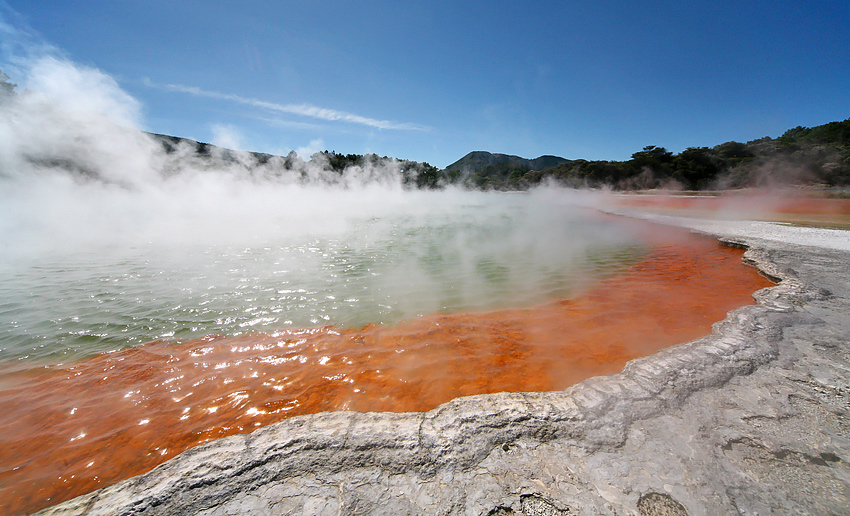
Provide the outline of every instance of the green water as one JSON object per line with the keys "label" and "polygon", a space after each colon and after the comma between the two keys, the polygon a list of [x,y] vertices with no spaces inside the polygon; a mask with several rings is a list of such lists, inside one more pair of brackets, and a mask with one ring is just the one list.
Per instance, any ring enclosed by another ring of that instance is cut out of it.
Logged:
{"label": "green water", "polygon": [[435,193],[397,198],[391,209],[348,211],[329,230],[269,231],[251,242],[223,233],[219,242],[206,239],[158,242],[128,246],[105,237],[102,244],[8,260],[0,269],[0,361],[8,365],[61,363],[158,339],[187,339],[212,334],[233,334],[322,325],[357,326],[369,323],[388,324],[439,311],[468,311],[527,306],[566,296],[637,261],[644,251],[640,242],[626,231],[598,218],[593,212],[575,207],[550,195],[456,194],[451,198]]}

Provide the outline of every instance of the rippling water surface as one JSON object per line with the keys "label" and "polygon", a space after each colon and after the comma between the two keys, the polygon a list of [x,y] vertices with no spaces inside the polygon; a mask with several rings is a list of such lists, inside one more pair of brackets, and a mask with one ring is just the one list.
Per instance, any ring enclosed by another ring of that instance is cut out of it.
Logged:
{"label": "rippling water surface", "polygon": [[365,217],[340,212],[340,227],[315,234],[284,228],[277,239],[273,235],[249,245],[234,245],[225,240],[212,243],[176,242],[165,245],[137,243],[125,247],[109,246],[53,252],[17,261],[0,270],[0,360],[62,362],[158,339],[183,339],[212,334],[233,334],[329,324],[348,327],[366,324],[387,324],[438,311],[465,311],[529,305],[557,297],[564,297],[580,286],[612,273],[639,258],[643,251],[640,239],[588,212],[545,195],[468,194],[459,196],[411,195],[411,203],[397,203],[394,210]]}
{"label": "rippling water surface", "polygon": [[0,512],[22,515],[146,471],[196,444],[296,416],[328,410],[427,410],[458,396],[494,392],[562,389],[591,376],[616,372],[629,360],[705,334],[728,310],[751,302],[751,292],[770,284],[741,262],[741,250],[722,247],[714,240],[652,225],[608,217],[574,205],[564,191],[525,194],[411,193],[386,199],[373,193],[371,205],[359,211],[335,208],[333,219],[320,209],[294,226],[281,219],[266,220],[261,237],[226,231],[219,242],[190,235],[121,245],[113,234],[99,245],[75,246],[6,261],[0,273]]}

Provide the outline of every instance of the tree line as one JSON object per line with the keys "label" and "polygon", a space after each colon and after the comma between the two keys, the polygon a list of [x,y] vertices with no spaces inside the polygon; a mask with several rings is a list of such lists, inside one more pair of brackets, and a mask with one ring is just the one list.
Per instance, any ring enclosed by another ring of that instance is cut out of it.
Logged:
{"label": "tree line", "polygon": [[712,147],[690,147],[676,154],[663,147],[647,146],[635,153],[626,161],[606,161],[570,160],[552,167],[534,170],[522,164],[500,163],[461,173],[441,171],[441,181],[448,184],[458,184],[477,189],[524,190],[548,181],[571,187],[608,187],[619,190],[632,190],[666,188],[682,190],[702,190],[801,184],[831,186],[850,186],[850,119],[810,128],[799,126],[788,130],[779,138],[766,137],[744,143],[732,141]]}
{"label": "tree line", "polygon": [[[543,156],[533,161],[512,156],[496,155],[513,160],[493,163],[479,160],[461,170],[451,166],[441,170],[429,164],[369,154],[343,154],[325,151],[314,154],[309,161],[341,176],[350,167],[396,167],[405,187],[434,189],[453,184],[473,189],[523,190],[548,182],[571,187],[607,187],[619,190],[632,190],[665,188],[683,190],[706,190],[784,185],[850,186],[850,118],[810,128],[799,126],[788,130],[778,138],[766,137],[744,143],[732,141],[712,147],[690,147],[676,154],[663,147],[650,145],[634,153],[625,161],[564,160],[554,156]],[[204,143],[177,137],[153,134],[168,154],[175,154],[179,148],[188,146],[198,158],[228,162],[243,162],[246,156],[250,158],[250,168],[263,166],[290,171],[304,168],[304,162],[293,152],[284,157],[261,153],[239,153]],[[0,70],[0,105],[14,98],[16,85]],[[530,167],[558,161],[564,161],[541,169]],[[73,164],[65,164],[59,163],[67,168],[74,168]],[[471,154],[492,155],[480,152]]]}

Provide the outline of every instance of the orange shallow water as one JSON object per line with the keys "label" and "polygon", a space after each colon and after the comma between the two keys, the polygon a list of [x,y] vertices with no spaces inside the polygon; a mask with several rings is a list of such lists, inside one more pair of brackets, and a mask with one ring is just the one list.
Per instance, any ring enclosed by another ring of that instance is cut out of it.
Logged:
{"label": "orange shallow water", "polygon": [[715,213],[721,212],[727,215],[763,218],[773,218],[784,215],[801,215],[833,217],[839,220],[850,216],[850,199],[817,197],[798,194],[755,190],[751,191],[730,192],[717,196],[692,196],[657,194],[651,195],[619,195],[613,200],[617,205],[643,209],[680,210]]}
{"label": "orange shallow water", "polygon": [[530,308],[454,314],[434,314],[392,326],[367,326],[356,329],[321,327],[266,334],[200,338],[183,343],[155,342],[85,360],[58,371],[7,374],[0,396],[0,514],[21,514],[49,506],[146,471],[198,443],[236,433],[244,433],[291,416],[330,410],[393,411],[427,410],[458,396],[504,391],[541,391],[562,389],[589,377],[619,371],[628,360],[710,333],[712,323],[723,319],[727,311],[752,302],[751,293],[772,283],[741,263],[741,250],[724,247],[711,239],[689,235],[671,243],[658,242],[642,262],[568,300],[558,300]]}

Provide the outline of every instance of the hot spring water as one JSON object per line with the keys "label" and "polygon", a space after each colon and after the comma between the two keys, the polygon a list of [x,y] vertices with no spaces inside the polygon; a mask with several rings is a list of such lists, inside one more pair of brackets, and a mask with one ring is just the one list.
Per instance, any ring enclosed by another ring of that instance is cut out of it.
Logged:
{"label": "hot spring water", "polygon": [[[406,192],[394,189],[331,190],[294,188],[271,204],[253,206],[262,216],[243,217],[221,197],[223,216],[207,209],[188,212],[196,218],[138,217],[132,208],[104,224],[87,205],[74,205],[76,216],[104,232],[52,233],[56,238],[33,238],[7,255],[0,273],[0,465],[0,508],[9,513],[28,512],[138,474],[199,443],[298,415],[327,410],[427,410],[458,396],[491,392],[561,389],[590,376],[617,372],[628,360],[704,334],[729,310],[751,301],[750,294],[769,283],[741,263],[741,253],[708,239],[643,223],[616,220],[576,206],[573,193],[553,189],[521,194],[458,192]],[[32,226],[45,221],[36,210],[22,213]],[[200,223],[199,214],[218,223],[218,229]]]}
{"label": "hot spring water", "polygon": [[[329,325],[351,328],[369,324],[390,325],[434,312],[477,311],[508,307],[524,307],[573,294],[585,286],[626,268],[646,253],[642,238],[550,193],[540,192],[527,195],[461,192],[442,193],[386,191],[385,208],[345,206],[330,218],[327,207],[317,210],[329,223],[319,228],[314,218],[306,228],[289,227],[283,213],[267,223],[281,226],[280,232],[265,228],[261,238],[242,239],[238,228],[229,228],[219,241],[185,235],[170,241],[114,241],[115,235],[104,235],[104,240],[9,260],[0,271],[0,356],[5,368],[62,363],[159,339],[190,339],[212,334],[230,335]],[[308,190],[295,193],[315,196],[315,203],[322,203],[321,192]],[[294,224],[310,215],[299,213]]]}
{"label": "hot spring water", "polygon": [[562,389],[589,376],[617,372],[628,360],[704,334],[731,309],[751,301],[750,294],[769,283],[741,264],[741,251],[723,248],[712,240],[601,216],[580,206],[593,204],[593,195],[544,188],[522,195],[459,191],[404,191],[399,163],[392,160],[333,173],[320,160],[295,160],[295,168],[257,162],[244,153],[231,160],[199,156],[189,146],[170,153],[139,129],[139,105],[104,74],[49,57],[34,63],[30,90],[0,102],[0,514],[28,513],[138,474],[201,442],[295,416],[325,410],[427,410],[454,397],[488,392]]}

